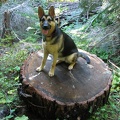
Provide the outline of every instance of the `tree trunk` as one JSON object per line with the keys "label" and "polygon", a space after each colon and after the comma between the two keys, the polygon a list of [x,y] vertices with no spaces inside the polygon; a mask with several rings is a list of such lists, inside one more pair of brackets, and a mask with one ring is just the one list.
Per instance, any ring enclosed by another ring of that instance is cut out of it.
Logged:
{"label": "tree trunk", "polygon": [[80,51],[84,52],[89,56],[91,60],[91,64],[86,64],[86,61],[82,58],[78,58],[77,62],[73,70],[69,71],[67,68],[69,64],[63,63],[59,64],[56,66],[55,75],[54,77],[49,77],[48,74],[51,64],[51,58],[48,59],[45,67],[43,71],[38,73],[37,71],[36,73],[36,68],[41,64],[42,56],[42,52],[40,51],[36,53],[31,54],[28,58],[24,63],[25,64],[21,67],[20,76],[20,81],[22,84],[19,89],[19,94],[21,97],[25,102],[30,110],[39,115],[39,118],[44,119],[51,119],[55,120],[58,118],[62,120],[64,119],[75,120],[79,119],[81,120],[85,120],[89,115],[91,113],[95,110],[100,106],[104,105],[107,102],[111,85],[112,78],[112,74],[108,67],[107,66],[101,59],[94,55],[88,53],[84,51],[80,50]]}

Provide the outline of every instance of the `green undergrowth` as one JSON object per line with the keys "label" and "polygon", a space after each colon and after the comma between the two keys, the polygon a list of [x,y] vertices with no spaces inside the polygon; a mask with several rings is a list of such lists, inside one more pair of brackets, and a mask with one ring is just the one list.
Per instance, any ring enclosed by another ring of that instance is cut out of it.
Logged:
{"label": "green undergrowth", "polygon": [[[20,100],[18,99],[17,90],[18,86],[20,85],[19,80],[19,74],[20,68],[30,53],[34,52],[42,48],[41,47],[36,41],[38,37],[37,35],[36,39],[33,34],[29,34],[27,38],[23,41],[18,43],[11,44],[11,40],[9,44],[3,44],[8,39],[4,39],[2,45],[0,46],[0,50],[2,53],[0,57],[0,89],[1,87],[0,96],[0,109],[4,109],[4,106],[7,106],[9,113],[6,117],[2,118],[5,120],[13,119],[18,120],[28,120],[28,116],[24,115],[20,116],[15,115],[14,113],[19,105],[20,104]],[[120,120],[120,72],[119,66],[115,69],[110,66],[113,72],[113,80],[109,98],[108,103],[104,105],[105,106],[99,108],[90,116],[89,120]],[[107,63],[108,63],[109,59],[110,54],[111,56],[111,51],[105,51],[102,49],[95,47],[93,50],[89,49],[89,43],[90,45],[91,40],[89,36],[89,30],[88,32],[89,27],[90,27],[88,23],[84,24],[77,22],[63,28],[62,29],[69,35],[73,38],[78,48],[85,50],[93,54],[95,54]],[[96,21],[96,24],[94,20],[93,26],[97,26],[99,22],[101,24],[103,23]],[[119,59],[114,57],[117,63],[118,61],[119,63]],[[101,26],[104,27],[105,25]],[[110,21],[109,24],[111,24]]]}
{"label": "green undergrowth", "polygon": [[[8,115],[7,116],[3,118],[3,120],[7,120],[15,118],[15,114],[14,113],[19,105],[20,102],[17,94],[17,90],[19,85],[20,85],[19,80],[19,74],[20,68],[25,60],[26,60],[27,56],[32,52],[37,51],[39,48],[40,50],[40,45],[38,44],[22,42],[21,42],[10,45],[10,47],[4,45],[4,47],[1,46],[1,49],[2,53],[0,57],[0,89],[1,87],[0,96],[0,108],[1,112],[5,109],[7,109],[8,113]],[[18,120],[18,118],[14,119],[17,120]],[[22,117],[25,118],[25,116]]]}

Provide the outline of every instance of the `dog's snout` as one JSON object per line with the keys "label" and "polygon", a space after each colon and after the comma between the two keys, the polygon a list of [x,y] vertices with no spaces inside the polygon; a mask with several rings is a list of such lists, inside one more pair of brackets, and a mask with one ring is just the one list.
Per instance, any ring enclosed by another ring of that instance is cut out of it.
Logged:
{"label": "dog's snout", "polygon": [[46,30],[49,29],[50,29],[50,25],[49,25],[48,21],[44,21],[42,28]]}

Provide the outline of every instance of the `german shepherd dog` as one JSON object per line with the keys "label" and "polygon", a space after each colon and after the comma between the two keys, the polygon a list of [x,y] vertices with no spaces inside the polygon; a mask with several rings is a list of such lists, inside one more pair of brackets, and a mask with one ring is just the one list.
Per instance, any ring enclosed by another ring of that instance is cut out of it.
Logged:
{"label": "german shepherd dog", "polygon": [[51,68],[49,72],[49,76],[51,77],[54,76],[54,73],[57,62],[58,63],[65,61],[65,62],[71,64],[68,67],[69,70],[73,69],[74,66],[76,62],[78,57],[82,57],[88,62],[86,63],[90,63],[90,60],[88,56],[83,53],[79,52],[75,44],[70,36],[69,36],[60,29],[57,24],[55,20],[55,13],[54,8],[52,5],[49,10],[48,15],[45,14],[43,9],[42,7],[38,7],[38,15],[40,22],[41,31],[43,35],[43,40],[44,56],[41,64],[40,67],[37,68],[36,71],[42,71],[46,63],[47,58],[49,54],[53,55],[53,60]]}

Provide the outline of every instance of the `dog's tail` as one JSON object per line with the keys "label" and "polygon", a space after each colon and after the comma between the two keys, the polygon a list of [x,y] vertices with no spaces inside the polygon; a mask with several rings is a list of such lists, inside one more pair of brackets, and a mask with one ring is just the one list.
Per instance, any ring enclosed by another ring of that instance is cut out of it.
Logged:
{"label": "dog's tail", "polygon": [[82,52],[78,52],[78,57],[81,57],[85,59],[88,64],[90,63],[90,59],[86,54]]}

